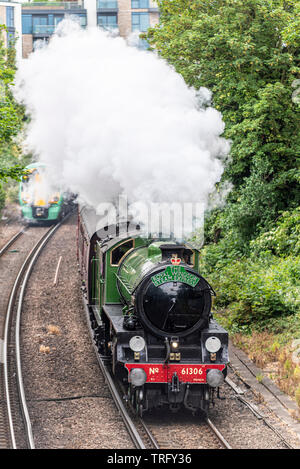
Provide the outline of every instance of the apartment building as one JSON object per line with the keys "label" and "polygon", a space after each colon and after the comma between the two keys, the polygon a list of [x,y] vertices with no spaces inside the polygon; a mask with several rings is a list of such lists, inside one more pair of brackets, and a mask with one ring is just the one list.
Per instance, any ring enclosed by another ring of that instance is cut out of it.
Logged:
{"label": "apartment building", "polygon": [[27,58],[30,53],[36,48],[41,41],[47,42],[55,30],[60,21],[62,21],[67,15],[78,21],[82,27],[85,27],[87,23],[87,14],[83,4],[80,0],[77,2],[70,1],[66,2],[33,2],[23,3],[22,8],[22,37],[23,57]]}
{"label": "apartment building", "polygon": [[7,29],[2,31],[2,36],[6,47],[7,47],[14,42],[16,49],[16,55],[19,60],[22,56],[22,20],[21,3],[16,1],[0,1],[0,25],[4,25]]}
{"label": "apartment building", "polygon": [[[156,4],[154,0],[127,0],[109,1],[97,0],[97,25],[101,27],[108,28],[112,27],[119,29],[119,32],[122,37],[128,37],[131,33],[136,31],[145,32],[150,26],[154,26],[158,21],[159,17],[159,12]],[[93,2],[93,0],[85,0],[89,1]]]}
{"label": "apartment building", "polygon": [[[40,43],[40,41],[48,41],[51,36],[54,32],[56,27],[62,19],[68,16],[78,21],[81,27],[99,27],[108,30],[116,30],[124,39],[134,32],[145,32],[150,26],[154,26],[159,21],[159,11],[154,0],[78,0],[76,1],[54,2],[56,1],[40,2],[33,1],[22,4],[22,43],[23,57],[26,58]],[[146,47],[145,41],[139,41],[139,47],[143,48]]]}

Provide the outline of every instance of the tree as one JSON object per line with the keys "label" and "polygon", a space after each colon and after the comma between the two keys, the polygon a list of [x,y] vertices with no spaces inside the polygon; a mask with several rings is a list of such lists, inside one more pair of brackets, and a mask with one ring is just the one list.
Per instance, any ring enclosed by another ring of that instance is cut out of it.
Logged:
{"label": "tree", "polygon": [[300,0],[159,0],[161,14],[160,23],[148,32],[147,39],[160,55],[173,65],[189,84],[195,87],[206,86],[213,92],[213,105],[222,112],[226,127],[224,136],[232,140],[231,161],[226,168],[222,179],[232,181],[234,186],[222,219],[227,230],[234,230],[246,243],[261,231],[268,228],[282,211],[299,205],[299,178],[298,159],[300,152],[300,109],[298,101],[292,99],[294,82],[300,77],[299,58],[299,23]]}
{"label": "tree", "polygon": [[0,26],[0,180],[6,181],[9,178],[18,179],[23,171],[23,167],[18,160],[19,153],[16,149],[16,145],[13,140],[18,134],[22,127],[22,123],[24,115],[22,107],[16,103],[11,90],[16,70],[15,59],[15,50],[12,43],[8,49],[4,44],[2,32],[7,30],[4,25]]}

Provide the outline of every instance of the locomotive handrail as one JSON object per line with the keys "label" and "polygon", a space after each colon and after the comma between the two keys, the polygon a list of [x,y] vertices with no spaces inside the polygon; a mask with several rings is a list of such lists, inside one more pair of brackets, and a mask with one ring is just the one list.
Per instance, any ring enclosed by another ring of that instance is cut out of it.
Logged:
{"label": "locomotive handrail", "polygon": [[124,282],[116,272],[115,274],[116,278],[120,281],[130,296],[132,294]]}

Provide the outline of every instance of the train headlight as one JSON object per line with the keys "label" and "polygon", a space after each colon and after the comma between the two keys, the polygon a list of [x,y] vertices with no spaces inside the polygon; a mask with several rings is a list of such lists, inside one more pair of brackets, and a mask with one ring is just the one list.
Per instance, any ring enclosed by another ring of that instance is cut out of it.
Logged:
{"label": "train headlight", "polygon": [[215,353],[219,351],[221,347],[221,342],[219,338],[214,336],[212,336],[208,338],[205,343],[205,346],[208,352],[213,353]]}
{"label": "train headlight", "polygon": [[223,382],[224,380],[224,376],[221,370],[215,369],[210,369],[208,370],[207,371],[207,383],[212,387],[216,387],[220,386]]}
{"label": "train headlight", "polygon": [[141,352],[145,347],[145,341],[143,337],[139,336],[134,336],[130,339],[129,344],[129,346],[132,351],[137,352]]}
{"label": "train headlight", "polygon": [[177,337],[172,337],[170,343],[171,347],[173,351],[178,351],[179,347],[179,338]]}
{"label": "train headlight", "polygon": [[141,386],[146,383],[147,377],[146,372],[141,368],[134,368],[130,371],[129,378],[129,382],[134,386]]}
{"label": "train headlight", "polygon": [[53,197],[50,201],[49,199],[49,203],[52,204],[57,204],[59,201],[59,197]]}

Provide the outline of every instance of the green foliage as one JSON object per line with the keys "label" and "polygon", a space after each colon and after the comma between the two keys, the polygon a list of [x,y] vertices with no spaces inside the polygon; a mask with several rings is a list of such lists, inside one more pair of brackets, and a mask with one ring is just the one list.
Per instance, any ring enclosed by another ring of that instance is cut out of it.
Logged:
{"label": "green foliage", "polygon": [[0,168],[0,179],[4,181],[5,182],[7,182],[8,178],[11,178],[18,181],[19,179],[20,181],[20,174],[23,174],[24,170],[24,166],[17,164],[12,167],[8,168]]}
{"label": "green foliage", "polygon": [[5,192],[1,184],[0,185],[0,214],[3,208],[4,208],[6,196],[5,197]]}
{"label": "green foliage", "polygon": [[222,230],[232,230],[247,243],[265,229],[269,229],[280,212],[296,206],[299,202],[299,172],[297,168],[297,157],[300,153],[300,107],[292,98],[294,81],[300,76],[299,59],[299,0],[160,0],[161,17],[159,25],[149,31],[148,40],[161,56],[170,62],[189,84],[195,87],[206,86],[213,91],[213,105],[222,112],[226,127],[224,136],[232,140],[231,163],[227,165],[222,179],[232,181],[234,187],[228,199]]}
{"label": "green foliage", "polygon": [[[223,238],[218,244],[209,244],[203,248],[201,259],[201,273],[208,277],[217,292],[215,307],[228,310],[227,326],[236,331],[251,325],[262,329],[267,328],[276,332],[280,329],[286,328],[287,324],[295,330],[299,332],[300,320],[300,248],[299,233],[300,209],[298,208],[290,212],[284,212],[275,225],[270,231],[262,234],[250,243],[249,249],[246,255],[242,253],[229,234],[229,238]],[[284,317],[290,317],[287,323]]]}
{"label": "green foliage", "polygon": [[21,156],[21,151],[15,140],[22,128],[22,124],[24,116],[24,111],[22,107],[18,105],[14,99],[11,89],[13,82],[16,69],[15,60],[15,47],[5,48],[2,36],[2,31],[7,29],[3,26],[0,26],[0,183],[0,214],[5,204],[6,195],[12,188],[12,184],[9,180],[19,180],[20,176],[23,172],[24,162]]}
{"label": "green foliage", "polygon": [[[254,327],[276,331],[287,330],[300,333],[299,291],[300,263],[299,240],[299,202],[300,108],[299,103],[300,81],[299,53],[300,49],[300,0],[159,0],[161,15],[159,25],[149,30],[147,40],[184,78],[187,83],[197,89],[202,85],[213,91],[213,106],[221,111],[226,125],[224,136],[232,141],[231,158],[225,169],[222,182],[229,181],[233,186],[224,208],[215,210],[208,214],[205,223],[205,246],[202,250],[201,273],[209,279],[217,293],[216,307],[224,312],[220,319],[234,331],[250,332]],[[196,232],[193,241],[201,239]]]}
{"label": "green foliage", "polygon": [[291,212],[284,212],[273,229],[264,233],[250,243],[253,256],[268,256],[270,253],[282,257],[290,255],[288,254],[296,255],[300,255],[300,207]]}

